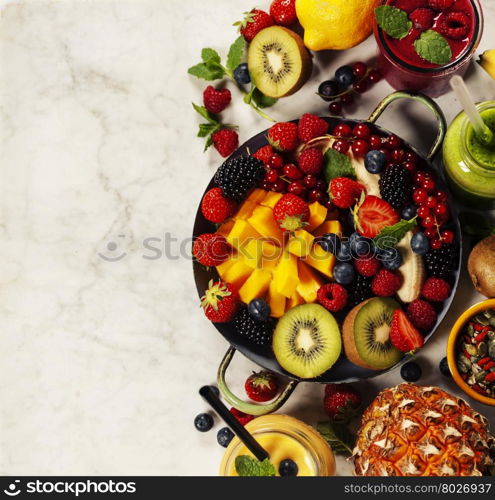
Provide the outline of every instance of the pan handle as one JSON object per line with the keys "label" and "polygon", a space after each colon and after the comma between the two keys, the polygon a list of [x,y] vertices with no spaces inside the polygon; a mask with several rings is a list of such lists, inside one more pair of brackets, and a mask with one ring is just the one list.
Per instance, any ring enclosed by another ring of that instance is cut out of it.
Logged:
{"label": "pan handle", "polygon": [[230,347],[224,357],[219,367],[217,377],[217,381],[219,389],[222,395],[227,402],[238,410],[251,415],[259,416],[274,412],[280,408],[288,399],[296,387],[298,382],[293,380],[288,383],[284,389],[276,399],[270,403],[266,404],[256,404],[245,402],[234,395],[227,385],[225,378],[226,371],[236,351],[235,347]]}
{"label": "pan handle", "polygon": [[425,105],[435,116],[438,122],[438,133],[434,143],[430,151],[427,156],[427,160],[432,160],[442,145],[447,129],[447,125],[445,117],[441,109],[434,100],[422,94],[405,91],[398,91],[389,95],[383,99],[372,113],[368,119],[368,122],[375,123],[382,114],[392,102],[401,99],[408,99],[417,101]]}

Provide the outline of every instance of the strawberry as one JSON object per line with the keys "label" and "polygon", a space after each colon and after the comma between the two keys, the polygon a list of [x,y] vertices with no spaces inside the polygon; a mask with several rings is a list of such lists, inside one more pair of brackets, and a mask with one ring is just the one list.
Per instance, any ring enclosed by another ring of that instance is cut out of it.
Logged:
{"label": "strawberry", "polygon": [[424,344],[424,338],[413,325],[406,315],[401,309],[397,309],[393,313],[390,332],[390,338],[392,345],[400,351],[406,353],[413,353],[420,349]]}
{"label": "strawberry", "polygon": [[220,224],[233,215],[236,209],[236,205],[235,201],[225,196],[221,188],[217,187],[209,190],[204,196],[201,205],[201,210],[204,217],[209,221],[218,224]]}
{"label": "strawberry", "polygon": [[324,160],[323,154],[320,149],[316,148],[308,148],[301,153],[299,159],[299,167],[303,173],[308,174],[316,175],[320,173],[323,168]]}
{"label": "strawberry", "polygon": [[221,323],[230,322],[234,317],[240,305],[240,300],[237,290],[230,284],[220,281],[213,282],[211,279],[204,296],[201,299],[201,307],[203,307],[205,315],[209,320],[215,323]]}
{"label": "strawberry", "polygon": [[205,89],[203,93],[203,97],[204,105],[208,112],[215,114],[222,112],[230,103],[232,98],[230,90],[226,89],[221,89],[217,90],[211,85]]}
{"label": "strawberry", "polygon": [[379,234],[385,227],[395,225],[400,219],[398,212],[388,203],[384,200],[372,195],[368,195],[364,200],[355,210],[355,222],[358,232],[363,236],[369,238],[373,238]]}
{"label": "strawberry", "polygon": [[432,27],[434,23],[434,13],[431,9],[425,8],[419,8],[410,13],[409,19],[413,22],[415,29],[426,30]]}
{"label": "strawberry", "polygon": [[327,122],[315,115],[309,114],[304,114],[300,119],[298,123],[298,131],[299,137],[302,142],[307,142],[313,139],[327,134],[329,126]]}
{"label": "strawberry", "polygon": [[282,152],[287,152],[295,150],[297,147],[299,142],[298,137],[298,129],[297,125],[291,122],[280,122],[271,127],[268,133],[268,140],[272,146],[274,148]]}
{"label": "strawberry", "polygon": [[244,426],[255,418],[253,415],[250,415],[238,410],[237,409],[232,407],[229,411],[240,423]]}
{"label": "strawberry", "polygon": [[356,411],[359,407],[361,403],[361,397],[352,387],[346,384],[329,384],[325,387],[324,406],[325,411],[331,419],[337,422],[346,423],[356,415]]}
{"label": "strawberry", "polygon": [[277,202],[273,210],[274,217],[281,229],[292,232],[302,228],[308,223],[310,215],[309,205],[304,200],[297,196],[292,194],[286,194]]}
{"label": "strawberry", "polygon": [[289,27],[297,21],[296,8],[295,9],[296,0],[274,0],[270,7],[270,14],[278,25]]}
{"label": "strawberry", "polygon": [[231,252],[231,248],[224,236],[216,233],[206,233],[199,236],[195,241],[193,245],[193,254],[197,261],[201,264],[208,267],[218,266],[227,259]]}
{"label": "strawberry", "polygon": [[275,153],[271,145],[265,145],[256,151],[253,155],[253,156],[261,161],[266,165],[268,165],[271,159],[274,155]]}
{"label": "strawberry", "polygon": [[252,41],[255,36],[262,30],[275,24],[273,18],[267,13],[258,9],[254,9],[249,12],[244,13],[245,16],[243,20],[234,24],[234,26],[239,26],[239,30],[246,40],[248,42]]}
{"label": "strawberry", "polygon": [[339,177],[332,179],[329,190],[331,202],[336,206],[344,209],[349,208],[357,202],[364,190],[363,186],[350,178],[344,177]]}
{"label": "strawberry", "polygon": [[279,383],[275,375],[267,371],[262,371],[257,373],[255,372],[250,376],[248,378],[245,383],[245,390],[248,397],[252,400],[258,402],[266,402],[272,400],[277,395],[279,388]]}
{"label": "strawberry", "polygon": [[239,144],[239,138],[237,132],[234,130],[225,128],[220,130],[213,133],[211,137],[213,142],[214,146],[221,156],[225,158],[229,156],[238,148]]}

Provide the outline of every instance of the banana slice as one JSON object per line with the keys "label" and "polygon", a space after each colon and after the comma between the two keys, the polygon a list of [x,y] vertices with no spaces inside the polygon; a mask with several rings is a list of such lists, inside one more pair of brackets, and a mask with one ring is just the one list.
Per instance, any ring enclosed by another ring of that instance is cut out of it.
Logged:
{"label": "banana slice", "polygon": [[413,231],[409,231],[397,246],[403,257],[403,263],[399,270],[403,277],[403,283],[397,294],[404,303],[409,303],[419,298],[425,277],[425,268],[422,257],[412,251],[410,243],[413,235]]}

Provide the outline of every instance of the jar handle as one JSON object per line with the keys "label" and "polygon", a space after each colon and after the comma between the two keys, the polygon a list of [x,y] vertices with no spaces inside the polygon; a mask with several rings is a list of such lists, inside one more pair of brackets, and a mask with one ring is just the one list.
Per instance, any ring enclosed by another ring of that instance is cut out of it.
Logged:
{"label": "jar handle", "polygon": [[400,99],[408,99],[417,101],[423,104],[433,113],[437,120],[438,124],[438,133],[434,143],[430,151],[427,156],[427,160],[431,161],[439,150],[445,137],[447,129],[447,125],[445,117],[442,110],[434,100],[422,94],[406,91],[398,91],[389,95],[383,99],[372,113],[368,119],[368,122],[375,123],[382,114],[388,107],[393,102]]}
{"label": "jar handle", "polygon": [[234,395],[227,385],[225,378],[226,371],[236,351],[234,347],[231,346],[225,355],[219,367],[217,377],[217,381],[220,392],[226,401],[231,405],[238,410],[251,415],[259,416],[274,412],[280,408],[288,399],[298,384],[298,382],[294,380],[290,381],[276,399],[270,403],[266,404],[257,404],[245,402]]}

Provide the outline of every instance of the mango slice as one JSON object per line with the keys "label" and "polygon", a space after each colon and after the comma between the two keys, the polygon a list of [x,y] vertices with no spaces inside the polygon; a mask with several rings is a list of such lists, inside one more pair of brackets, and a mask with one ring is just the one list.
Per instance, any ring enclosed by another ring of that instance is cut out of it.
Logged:
{"label": "mango slice", "polygon": [[247,221],[239,219],[234,224],[230,232],[226,238],[229,244],[238,249],[249,239],[257,239],[261,237],[261,236]]}
{"label": "mango slice", "polygon": [[260,203],[262,205],[273,209],[282,196],[283,196],[282,193],[272,192],[268,192],[264,198]]}
{"label": "mango slice", "polygon": [[263,267],[263,257],[273,259],[280,255],[280,248],[268,241],[261,239],[250,239],[240,248],[240,252],[246,260],[246,263],[254,269]]}
{"label": "mango slice", "polygon": [[234,264],[227,269],[224,274],[223,279],[226,282],[231,284],[237,288],[240,288],[253,272],[253,269],[246,263],[245,259],[238,256]]}
{"label": "mango slice", "polygon": [[323,279],[315,272],[300,260],[298,266],[299,283],[296,289],[297,293],[303,298],[306,303],[312,303],[316,301],[317,297],[317,292],[324,283]]}
{"label": "mango slice", "polygon": [[312,248],[310,254],[302,261],[320,272],[329,278],[333,278],[333,270],[335,263],[335,257],[334,255],[323,250],[319,244],[315,244]]}
{"label": "mango slice", "polygon": [[263,190],[264,189],[255,188],[245,200],[244,203],[252,203],[256,205],[260,204],[267,194],[267,191]]}
{"label": "mango slice", "polygon": [[326,221],[321,225],[313,232],[314,236],[321,236],[325,234],[331,233],[335,233],[339,235],[341,235],[342,229],[340,222],[338,221],[330,220],[332,221]]}
{"label": "mango slice", "polygon": [[275,288],[277,292],[283,295],[287,298],[291,297],[295,291],[299,283],[298,273],[297,258],[296,256],[285,250],[280,260],[280,261],[274,271],[274,276]]}
{"label": "mango slice", "polygon": [[286,307],[286,297],[278,292],[276,288],[275,282],[272,280],[269,286],[269,290],[266,299],[270,306],[271,312],[271,316],[275,318],[279,318],[284,315]]}
{"label": "mango slice", "polygon": [[238,258],[238,256],[236,255],[232,255],[232,256],[221,264],[216,267],[216,269],[221,279],[225,281],[225,275],[228,269],[233,266]]}
{"label": "mango slice", "polygon": [[242,301],[247,304],[253,299],[263,297],[266,293],[269,287],[272,277],[271,272],[260,269],[255,269],[247,280],[239,290],[239,295]]}
{"label": "mango slice", "polygon": [[305,303],[305,301],[299,294],[296,290],[289,300],[287,302],[287,310],[289,310],[297,306]]}
{"label": "mango slice", "polygon": [[324,206],[317,202],[309,204],[310,213],[310,217],[308,223],[308,225],[304,228],[308,231],[311,232],[319,226],[324,222],[327,216],[328,209]]}
{"label": "mango slice", "polygon": [[270,208],[262,206],[257,206],[252,215],[248,220],[248,223],[260,234],[264,237],[273,241],[282,246],[284,237],[282,231],[278,226],[273,216],[273,212]]}
{"label": "mango slice", "polygon": [[310,254],[313,244],[314,240],[314,236],[305,230],[297,230],[294,234],[289,240],[287,247],[288,251],[294,255],[298,257],[306,257]]}
{"label": "mango slice", "polygon": [[231,231],[234,225],[234,221],[233,220],[229,220],[229,221],[223,224],[217,229],[216,233],[223,235],[225,237],[227,237]]}
{"label": "mango slice", "polygon": [[247,202],[247,201],[242,204],[237,213],[233,216],[233,220],[235,221],[240,220],[245,220],[249,218],[252,214],[254,210],[257,205],[253,202]]}

